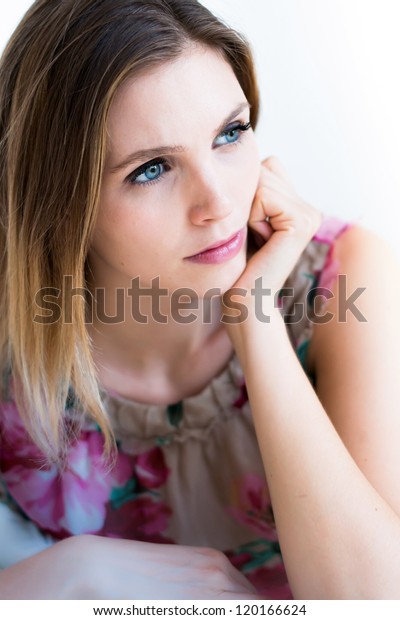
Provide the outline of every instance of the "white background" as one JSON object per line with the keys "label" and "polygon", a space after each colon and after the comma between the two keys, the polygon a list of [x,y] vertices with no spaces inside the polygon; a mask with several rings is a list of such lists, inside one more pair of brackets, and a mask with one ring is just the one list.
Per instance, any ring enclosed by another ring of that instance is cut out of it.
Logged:
{"label": "white background", "polygon": [[[262,98],[261,118],[257,133],[262,156],[277,155],[286,167],[300,195],[324,212],[360,222],[388,240],[400,258],[400,1],[392,0],[203,0],[203,4],[247,36],[255,53]],[[14,0],[2,4],[0,10],[0,49],[4,45],[23,13],[31,4],[31,0]]]}

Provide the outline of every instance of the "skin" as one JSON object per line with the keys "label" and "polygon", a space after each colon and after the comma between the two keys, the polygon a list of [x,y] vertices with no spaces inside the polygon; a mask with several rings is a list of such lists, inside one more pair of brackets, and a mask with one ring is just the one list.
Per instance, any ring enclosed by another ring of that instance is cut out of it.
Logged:
{"label": "skin", "polygon": [[[243,103],[243,111],[234,116],[228,126],[249,121],[249,107],[245,96],[229,64],[212,50],[195,48],[176,61],[130,80],[119,89],[110,110],[108,126],[109,144],[102,186],[99,214],[89,257],[96,283],[129,285],[131,278],[140,275],[142,286],[149,287],[153,278],[159,276],[161,285],[170,288],[193,287],[201,298],[208,288],[218,286],[224,291],[233,284],[245,267],[246,255],[244,249],[234,260],[216,266],[200,265],[183,260],[213,243],[229,237],[247,224],[260,173],[259,155],[253,131],[243,132],[235,142],[230,142],[215,131],[236,106]],[[183,151],[169,155],[164,151],[170,169],[158,177],[158,182],[145,186],[146,177],[142,174],[135,185],[125,180],[132,172],[147,161],[145,156],[119,170],[113,170],[132,153],[161,145],[181,146]]]}
{"label": "skin", "polygon": [[[356,225],[334,242],[334,258],[347,278],[349,292],[361,286],[367,289],[357,305],[368,321],[360,324],[351,314],[346,322],[340,322],[337,281],[325,311],[333,313],[330,322],[314,325],[309,361],[317,382],[314,390],[294,351],[281,316],[268,297],[263,311],[270,314],[270,324],[256,320],[253,296],[247,295],[248,320],[221,326],[196,324],[184,326],[150,324],[137,330],[131,323],[92,332],[111,361],[135,369],[145,381],[147,371],[159,370],[156,383],[172,368],[165,385],[179,380],[179,360],[201,359],[194,375],[205,365],[199,351],[210,351],[213,335],[222,334],[237,354],[244,372],[254,424],[267,479],[285,565],[295,599],[400,598],[400,495],[398,491],[400,420],[397,407],[400,400],[400,322],[388,321],[387,310],[400,307],[400,291],[392,284],[399,281],[400,273],[395,257],[383,241]],[[177,157],[175,171],[164,186],[175,218],[164,214],[165,202],[157,195],[164,182],[141,190],[138,198],[109,170],[105,172],[100,215],[91,254],[93,283],[110,287],[127,285],[138,269],[150,281],[155,274],[171,285],[194,285],[199,293],[216,284],[228,292],[239,286],[249,293],[259,276],[275,293],[281,287],[320,224],[320,213],[298,196],[280,162],[272,156],[259,167],[252,135],[241,146],[213,149],[214,129],[238,101],[239,88],[229,67],[213,54],[198,51],[141,78],[142,90],[136,92],[133,83],[120,91],[110,116],[110,167],[142,144],[134,144],[139,134],[131,132],[142,100],[144,122],[153,101],[158,101],[157,120],[152,119],[145,139],[166,139],[169,126],[186,128],[177,142],[189,148]],[[0,597],[85,598],[140,598],[142,594],[178,598],[258,598],[247,582],[218,551],[83,536],[68,539],[0,574]],[[229,234],[244,222],[265,241],[247,262],[244,254],[221,266],[187,265],[183,257]],[[191,73],[203,70],[200,89]],[[117,153],[117,124],[124,149]],[[155,400],[147,382],[143,397]],[[172,124],[157,125],[165,113]],[[232,312],[223,299],[221,311]],[[113,386],[119,375],[107,375]],[[123,357],[124,340],[130,357]],[[189,87],[202,99],[201,107]],[[140,214],[145,203],[149,213]],[[201,117],[201,132],[196,124]]]}

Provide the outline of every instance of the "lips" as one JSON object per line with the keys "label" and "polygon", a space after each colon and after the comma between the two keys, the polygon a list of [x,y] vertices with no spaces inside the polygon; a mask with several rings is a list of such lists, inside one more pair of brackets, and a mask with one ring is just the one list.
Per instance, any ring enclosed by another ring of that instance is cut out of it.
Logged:
{"label": "lips", "polygon": [[232,236],[225,240],[220,241],[209,246],[197,254],[185,258],[185,260],[195,263],[202,264],[218,264],[226,262],[232,259],[239,254],[245,242],[247,231],[247,227],[244,227]]}
{"label": "lips", "polygon": [[227,238],[223,240],[221,240],[203,249],[199,252],[195,254],[188,257],[186,258],[192,258],[196,256],[198,256],[210,250],[212,250],[226,245],[230,243],[239,233],[242,229],[238,230],[234,234]]}

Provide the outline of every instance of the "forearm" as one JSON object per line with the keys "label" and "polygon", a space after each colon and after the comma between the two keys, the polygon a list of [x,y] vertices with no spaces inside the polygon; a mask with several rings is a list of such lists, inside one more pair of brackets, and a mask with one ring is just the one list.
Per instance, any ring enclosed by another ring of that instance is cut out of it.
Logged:
{"label": "forearm", "polygon": [[195,599],[232,599],[259,600],[260,596],[246,578],[234,567],[223,553],[210,548],[117,539],[93,535],[82,535],[65,539],[49,549],[0,572],[0,599],[33,599],[138,600],[163,599],[168,600]]}
{"label": "forearm", "polygon": [[400,520],[375,490],[354,462],[334,428],[300,365],[287,336],[284,324],[278,311],[272,310],[270,324],[249,321],[233,333],[233,340],[244,370],[251,408],[270,491],[282,552],[293,593],[298,598],[399,598],[400,591]]}

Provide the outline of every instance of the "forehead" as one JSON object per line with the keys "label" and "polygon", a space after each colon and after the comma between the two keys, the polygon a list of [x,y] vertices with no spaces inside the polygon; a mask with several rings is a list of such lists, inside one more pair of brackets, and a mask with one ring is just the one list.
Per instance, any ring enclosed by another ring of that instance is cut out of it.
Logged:
{"label": "forehead", "polygon": [[181,137],[187,131],[200,126],[209,131],[216,127],[232,108],[246,98],[230,65],[219,53],[210,49],[196,47],[188,50],[174,61],[163,64],[127,81],[118,88],[110,110],[108,124],[108,132],[112,145],[122,149],[134,140],[136,148],[146,148],[162,141],[169,140],[178,132]]}

